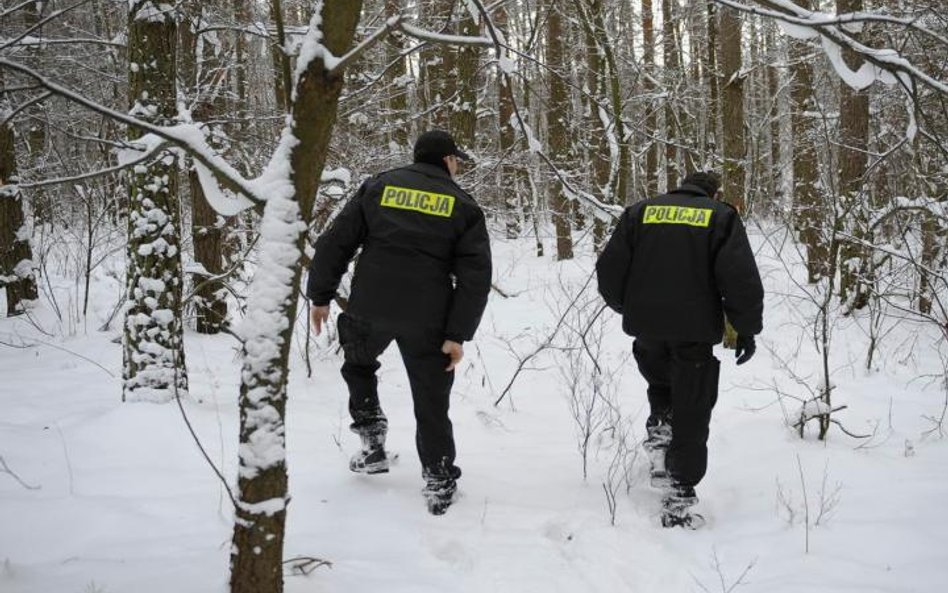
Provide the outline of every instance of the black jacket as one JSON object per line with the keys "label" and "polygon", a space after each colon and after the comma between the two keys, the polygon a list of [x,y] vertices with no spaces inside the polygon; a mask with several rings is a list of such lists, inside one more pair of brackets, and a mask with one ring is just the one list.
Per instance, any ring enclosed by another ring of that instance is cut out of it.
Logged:
{"label": "black jacket", "polygon": [[696,186],[684,185],[675,192],[639,202],[625,210],[610,240],[597,261],[599,290],[609,307],[623,315],[623,330],[629,335],[660,340],[717,343],[723,338],[723,311],[739,335],[756,335],[762,330],[763,290],[758,270],[740,216],[730,205],[712,199]]}
{"label": "black jacket", "polygon": [[307,295],[314,305],[326,305],[333,299],[341,279],[357,249],[362,247],[353,278],[348,311],[382,329],[397,332],[425,329],[443,330],[445,338],[460,342],[473,338],[485,307],[491,283],[491,256],[484,214],[474,199],[460,188],[442,168],[429,164],[417,163],[379,174],[365,182],[325,232],[317,240],[308,278]]}

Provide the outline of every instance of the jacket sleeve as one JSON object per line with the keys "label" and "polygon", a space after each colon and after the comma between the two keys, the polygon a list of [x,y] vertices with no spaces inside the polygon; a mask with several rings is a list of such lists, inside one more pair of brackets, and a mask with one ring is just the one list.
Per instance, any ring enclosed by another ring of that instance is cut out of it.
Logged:
{"label": "jacket sleeve", "polygon": [[460,342],[471,340],[475,333],[486,306],[491,286],[492,264],[489,238],[483,212],[477,208],[474,220],[462,234],[455,246],[452,270],[456,283],[445,329],[445,339]]}
{"label": "jacket sleeve", "polygon": [[324,231],[316,241],[314,254],[309,269],[306,294],[314,306],[328,305],[332,300],[351,259],[366,237],[367,229],[363,209],[363,199],[368,189],[368,180],[360,188],[335,219],[328,230]]}
{"label": "jacket sleeve", "polygon": [[630,207],[623,213],[610,239],[597,260],[596,268],[599,291],[608,306],[618,313],[622,313],[627,277],[632,258],[632,250],[633,222]]}
{"label": "jacket sleeve", "polygon": [[763,288],[753,251],[748,240],[744,226],[738,214],[734,211],[724,226],[724,236],[714,258],[714,273],[717,285],[723,300],[723,307],[729,321],[739,335],[756,335],[762,331],[763,300]]}

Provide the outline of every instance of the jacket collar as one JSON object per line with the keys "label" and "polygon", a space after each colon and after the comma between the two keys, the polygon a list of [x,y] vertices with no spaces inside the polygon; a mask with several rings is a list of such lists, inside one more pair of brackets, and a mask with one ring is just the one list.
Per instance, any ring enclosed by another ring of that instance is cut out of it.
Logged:
{"label": "jacket collar", "polygon": [[418,163],[413,163],[405,167],[407,169],[416,172],[424,174],[429,176],[441,178],[449,180],[453,180],[449,173],[439,166],[427,163],[420,162]]}

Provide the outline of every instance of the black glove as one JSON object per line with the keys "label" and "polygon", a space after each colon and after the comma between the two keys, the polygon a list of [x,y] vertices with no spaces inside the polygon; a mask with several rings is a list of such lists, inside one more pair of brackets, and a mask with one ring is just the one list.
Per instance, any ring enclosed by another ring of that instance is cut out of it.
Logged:
{"label": "black glove", "polygon": [[753,336],[748,336],[740,335],[737,337],[735,350],[736,364],[740,365],[746,362],[752,358],[756,350],[755,340]]}

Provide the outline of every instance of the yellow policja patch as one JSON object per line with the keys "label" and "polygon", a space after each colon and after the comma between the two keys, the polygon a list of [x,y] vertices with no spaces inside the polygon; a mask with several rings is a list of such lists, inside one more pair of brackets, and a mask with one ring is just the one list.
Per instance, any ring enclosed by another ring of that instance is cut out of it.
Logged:
{"label": "yellow policja patch", "polygon": [[664,205],[650,205],[645,208],[643,219],[643,224],[677,224],[701,227],[708,227],[710,224],[711,216],[713,211],[709,209]]}
{"label": "yellow policja patch", "polygon": [[432,193],[414,189],[394,186],[385,186],[380,203],[384,207],[413,211],[440,217],[451,217],[456,197],[451,195]]}

